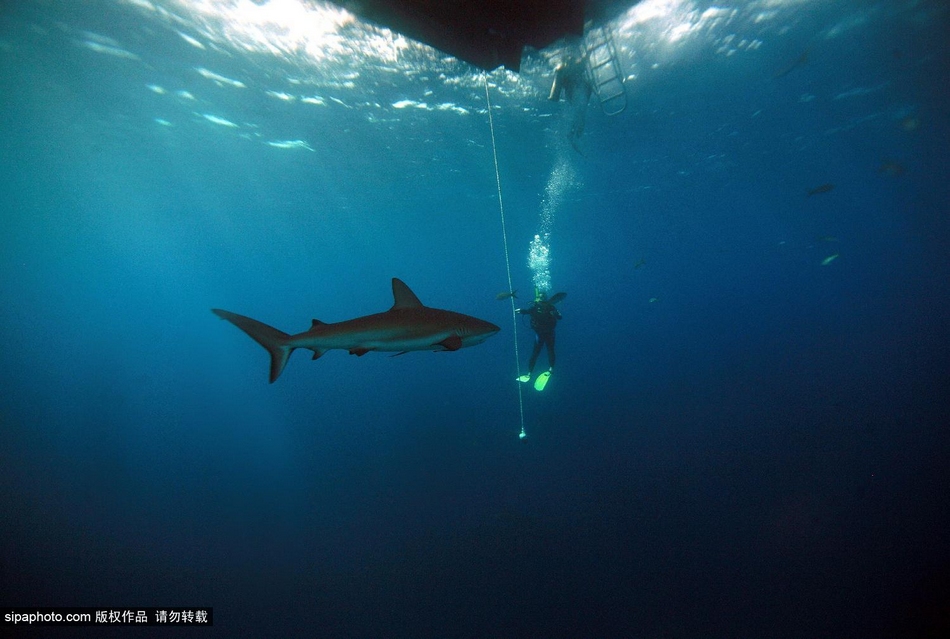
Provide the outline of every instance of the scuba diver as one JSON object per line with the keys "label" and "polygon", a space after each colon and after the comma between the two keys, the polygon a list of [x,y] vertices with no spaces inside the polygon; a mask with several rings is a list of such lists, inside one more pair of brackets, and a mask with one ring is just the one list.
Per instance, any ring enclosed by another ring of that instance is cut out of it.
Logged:
{"label": "scuba diver", "polygon": [[572,111],[570,128],[568,134],[568,138],[573,148],[580,154],[577,142],[584,130],[586,119],[586,112],[588,103],[593,91],[587,72],[587,64],[586,55],[579,51],[568,56],[555,67],[554,78],[548,100],[555,102],[560,101],[562,92]]}
{"label": "scuba diver", "polygon": [[529,316],[531,328],[536,332],[536,339],[529,362],[529,372],[518,377],[518,381],[524,383],[529,382],[543,345],[546,346],[549,367],[547,371],[540,374],[535,381],[534,386],[537,391],[542,391],[550,378],[555,361],[555,324],[563,317],[554,305],[566,297],[566,293],[558,293],[548,299],[545,291],[537,291],[534,302],[527,309],[515,309],[517,313]]}

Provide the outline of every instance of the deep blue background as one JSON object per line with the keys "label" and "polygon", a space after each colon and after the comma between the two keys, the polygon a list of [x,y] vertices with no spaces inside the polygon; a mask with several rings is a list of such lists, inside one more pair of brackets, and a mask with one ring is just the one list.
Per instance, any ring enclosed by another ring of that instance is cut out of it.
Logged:
{"label": "deep blue background", "polygon": [[[508,287],[483,77],[432,52],[411,48],[393,62],[350,53],[319,62],[244,51],[202,29],[184,4],[167,4],[181,19],[104,1],[3,4],[0,18],[0,606],[214,606],[217,634],[253,637],[892,637],[925,635],[950,603],[948,380],[950,189],[947,11],[944,2],[732,3],[714,15],[686,2],[670,2],[663,18],[614,24],[628,80],[629,109],[609,119],[592,104],[578,154],[562,140],[571,108],[544,100],[552,76],[544,55],[532,54],[521,77],[497,72],[490,79],[513,279],[523,302],[531,287],[526,247],[550,210],[553,288],[568,292],[558,333],[558,369],[544,393],[524,390],[525,439],[521,441],[511,309],[494,295]],[[481,346],[447,354],[294,356],[279,382],[268,386],[266,353],[208,309],[227,308],[292,332],[389,308],[391,277],[402,277],[425,303],[489,319],[504,330]],[[530,331],[517,326],[522,367],[530,349]],[[312,150],[269,147],[268,143],[303,139]],[[243,88],[200,75],[200,68],[243,82]],[[807,62],[782,77],[773,77],[807,51]],[[678,40],[664,25],[693,24]],[[551,182],[559,166],[574,179]],[[833,191],[805,196],[825,182]],[[206,43],[200,50],[175,32]]]}

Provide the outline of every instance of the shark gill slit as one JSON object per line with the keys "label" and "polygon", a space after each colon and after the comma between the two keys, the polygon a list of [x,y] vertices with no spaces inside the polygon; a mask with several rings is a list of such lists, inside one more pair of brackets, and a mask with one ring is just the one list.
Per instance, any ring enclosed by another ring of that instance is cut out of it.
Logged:
{"label": "shark gill slit", "polygon": [[[498,199],[507,278],[509,291],[513,290],[505,215],[503,202],[494,126],[487,73],[483,75],[491,138]],[[514,297],[509,297],[514,340],[515,371],[519,372],[520,361],[518,341],[518,336]],[[522,384],[517,383],[520,423],[520,432],[519,437],[523,439],[526,435],[523,400]]]}

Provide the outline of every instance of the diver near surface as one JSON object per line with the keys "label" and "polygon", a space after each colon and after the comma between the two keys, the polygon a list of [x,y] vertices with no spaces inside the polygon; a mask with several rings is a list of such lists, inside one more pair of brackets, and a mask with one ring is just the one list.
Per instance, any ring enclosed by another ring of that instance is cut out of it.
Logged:
{"label": "diver near surface", "polygon": [[571,107],[572,113],[568,137],[573,148],[580,154],[577,142],[584,130],[586,121],[586,112],[589,100],[593,92],[587,73],[587,65],[586,56],[578,52],[568,56],[555,67],[554,78],[548,100],[555,102],[560,101],[562,93]]}
{"label": "diver near surface", "polygon": [[535,331],[536,337],[532,353],[529,362],[528,373],[520,376],[517,381],[524,383],[529,382],[542,348],[546,346],[549,368],[538,376],[534,384],[536,391],[543,391],[551,375],[555,361],[555,325],[562,317],[555,305],[566,297],[566,293],[558,293],[548,299],[545,291],[538,291],[534,301],[527,309],[516,309],[516,313],[529,316],[531,328]]}

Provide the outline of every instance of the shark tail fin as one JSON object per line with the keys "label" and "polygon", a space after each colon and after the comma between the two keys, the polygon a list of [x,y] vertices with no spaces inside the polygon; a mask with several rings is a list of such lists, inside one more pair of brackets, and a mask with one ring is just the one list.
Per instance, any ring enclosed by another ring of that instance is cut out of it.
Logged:
{"label": "shark tail fin", "polygon": [[271,357],[270,374],[270,383],[274,382],[279,377],[287,363],[290,355],[294,348],[288,345],[289,335],[254,319],[219,309],[212,309],[213,313],[219,317],[228,321],[238,327],[268,351]]}

